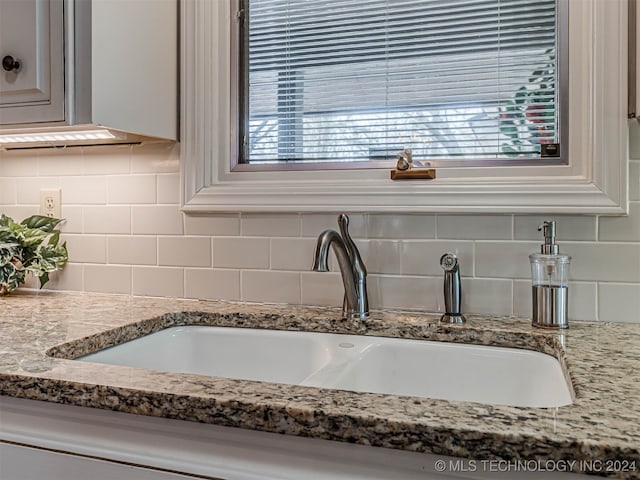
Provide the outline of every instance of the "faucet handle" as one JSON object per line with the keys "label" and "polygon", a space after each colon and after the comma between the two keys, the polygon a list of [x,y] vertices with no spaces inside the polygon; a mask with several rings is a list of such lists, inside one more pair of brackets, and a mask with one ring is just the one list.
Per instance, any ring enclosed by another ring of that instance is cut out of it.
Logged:
{"label": "faucet handle", "polygon": [[349,217],[345,214],[340,214],[338,217],[338,221],[340,232],[352,262],[354,271],[358,271],[366,275],[366,269],[356,245],[351,236],[348,229],[349,221]]}

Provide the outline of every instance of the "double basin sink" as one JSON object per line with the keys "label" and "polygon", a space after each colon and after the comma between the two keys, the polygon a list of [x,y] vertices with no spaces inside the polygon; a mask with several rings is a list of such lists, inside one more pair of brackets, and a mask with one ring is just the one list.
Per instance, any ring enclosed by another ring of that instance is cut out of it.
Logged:
{"label": "double basin sink", "polygon": [[126,366],[170,372],[193,374],[363,392],[400,395],[523,407],[557,407],[572,404],[571,391],[558,360],[547,354],[523,349],[396,338],[293,331],[203,326],[182,326],[169,328],[75,359],[81,361]]}

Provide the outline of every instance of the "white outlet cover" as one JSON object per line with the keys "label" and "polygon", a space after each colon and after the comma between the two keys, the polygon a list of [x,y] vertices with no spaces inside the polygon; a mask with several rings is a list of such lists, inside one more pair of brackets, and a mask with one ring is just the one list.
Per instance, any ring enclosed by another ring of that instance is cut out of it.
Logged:
{"label": "white outlet cover", "polygon": [[40,189],[40,204],[39,213],[44,216],[61,219],[61,188],[55,188],[53,189]]}

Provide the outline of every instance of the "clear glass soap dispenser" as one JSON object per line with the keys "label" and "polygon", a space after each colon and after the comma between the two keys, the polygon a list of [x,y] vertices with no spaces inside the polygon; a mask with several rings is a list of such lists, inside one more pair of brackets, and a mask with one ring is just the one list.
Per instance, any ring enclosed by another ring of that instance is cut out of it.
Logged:
{"label": "clear glass soap dispenser", "polygon": [[559,254],[558,246],[555,242],[556,221],[546,221],[537,228],[544,233],[544,242],[541,246],[541,253],[534,253],[529,256],[531,265],[532,277],[532,325],[536,327],[563,329],[568,328],[568,283],[569,267],[571,259],[569,255]]}

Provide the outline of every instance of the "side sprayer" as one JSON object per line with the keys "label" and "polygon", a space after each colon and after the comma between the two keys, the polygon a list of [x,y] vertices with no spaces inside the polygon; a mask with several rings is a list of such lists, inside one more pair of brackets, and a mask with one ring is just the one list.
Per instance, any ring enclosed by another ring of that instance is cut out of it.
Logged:
{"label": "side sprayer", "polygon": [[455,323],[459,324],[467,322],[461,312],[461,297],[462,299],[459,263],[457,256],[452,253],[446,253],[440,259],[440,265],[444,271],[444,290],[445,312],[440,321],[444,323]]}

